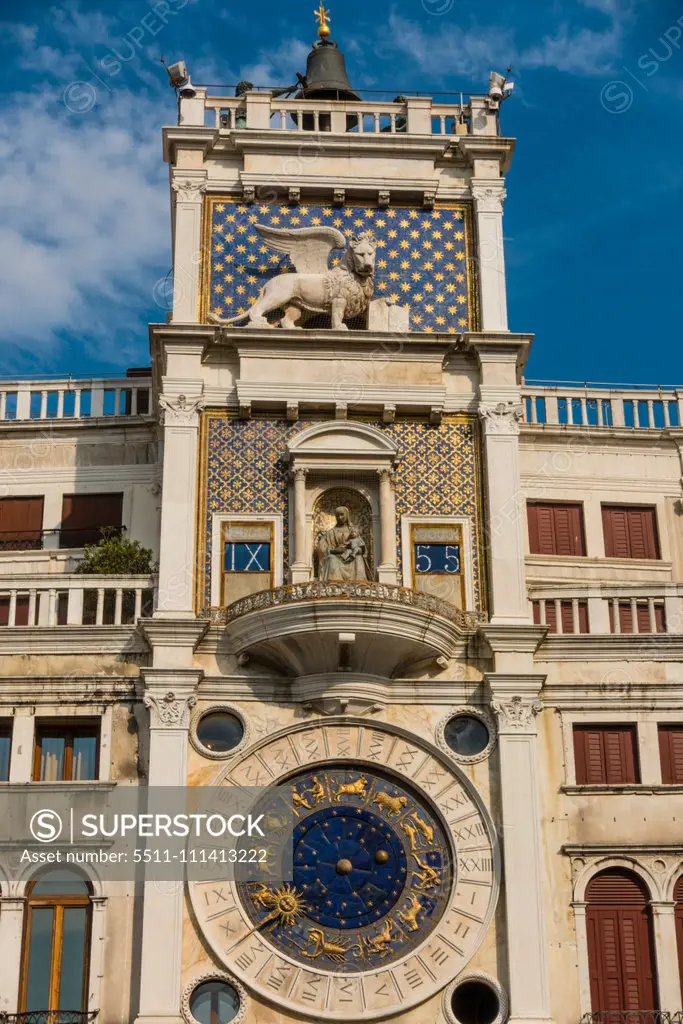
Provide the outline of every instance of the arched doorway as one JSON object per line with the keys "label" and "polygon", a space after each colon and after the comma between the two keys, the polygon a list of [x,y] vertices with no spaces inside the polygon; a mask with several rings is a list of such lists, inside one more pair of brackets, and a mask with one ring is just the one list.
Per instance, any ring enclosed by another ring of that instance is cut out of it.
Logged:
{"label": "arched doorway", "polygon": [[678,951],[679,967],[681,982],[681,987],[683,991],[683,876],[681,876],[676,883],[674,890],[675,914],[675,921]]}
{"label": "arched doorway", "polygon": [[593,1011],[629,1011],[658,1009],[651,911],[647,887],[637,875],[625,869],[613,868],[602,872],[591,879],[586,890],[588,951],[592,1005]]}

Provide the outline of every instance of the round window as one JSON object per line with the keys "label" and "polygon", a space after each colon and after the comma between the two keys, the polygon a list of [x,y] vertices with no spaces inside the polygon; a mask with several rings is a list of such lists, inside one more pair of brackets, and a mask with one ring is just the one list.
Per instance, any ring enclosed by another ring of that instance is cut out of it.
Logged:
{"label": "round window", "polygon": [[238,717],[227,712],[215,711],[207,714],[201,718],[197,726],[197,739],[204,747],[214,753],[225,753],[237,747],[241,742],[244,736],[244,726]]}
{"label": "round window", "polygon": [[465,981],[456,987],[452,995],[451,1006],[453,1014],[460,1024],[492,1024],[498,1018],[500,1011],[500,999],[493,987],[478,979],[474,979]]}
{"label": "round window", "polygon": [[201,984],[195,989],[190,998],[190,1012],[198,1024],[228,1024],[236,1018],[240,1009],[240,996],[234,987],[227,982],[219,981],[209,981]]}
{"label": "round window", "polygon": [[481,719],[468,714],[457,715],[448,721],[444,729],[444,739],[448,746],[457,754],[464,757],[476,756],[484,751],[490,742],[489,730]]}

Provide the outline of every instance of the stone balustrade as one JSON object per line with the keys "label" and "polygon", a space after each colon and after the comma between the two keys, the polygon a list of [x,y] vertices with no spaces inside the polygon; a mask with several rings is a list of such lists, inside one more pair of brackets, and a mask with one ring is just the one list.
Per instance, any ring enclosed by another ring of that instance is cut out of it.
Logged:
{"label": "stone balustrade", "polygon": [[0,628],[41,627],[70,626],[132,625],[141,617],[149,617],[154,609],[157,580],[156,576],[92,576],[81,574],[56,573],[51,576],[0,576]]}
{"label": "stone balustrade", "polygon": [[206,88],[198,87],[194,96],[180,98],[179,123],[184,126],[212,127],[219,131],[234,131],[240,129],[271,129],[280,131],[350,133],[371,135],[394,134],[450,136],[457,135],[483,135],[494,136],[498,134],[497,105],[486,96],[466,96],[456,103],[436,103],[429,97],[402,97],[399,101],[323,100],[286,99],[275,97],[271,92],[254,90],[240,97],[209,95]]}
{"label": "stone balustrade", "polygon": [[39,378],[28,380],[0,379],[0,421],[83,420],[104,417],[142,417],[152,414],[152,377],[94,378],[70,378]]}
{"label": "stone balustrade", "polygon": [[683,424],[683,388],[655,388],[649,389],[587,384],[548,384],[541,382],[526,381],[522,390],[524,421],[529,424],[556,425],[618,429],[623,428],[646,430],[678,428]]}
{"label": "stone balustrade", "polygon": [[547,625],[550,633],[555,635],[590,634],[634,635],[683,634],[682,604],[683,585],[675,584],[632,585],[603,583],[574,586],[535,585],[529,588],[529,597],[533,619],[538,625]]}

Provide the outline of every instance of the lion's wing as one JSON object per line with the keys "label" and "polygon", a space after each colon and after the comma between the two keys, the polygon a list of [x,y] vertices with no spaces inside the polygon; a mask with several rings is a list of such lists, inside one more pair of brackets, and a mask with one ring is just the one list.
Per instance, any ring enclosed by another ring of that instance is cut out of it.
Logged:
{"label": "lion's wing", "polygon": [[336,228],[322,226],[297,229],[281,229],[257,224],[256,229],[267,244],[277,251],[288,254],[298,273],[323,274],[327,272],[329,255],[332,249],[346,249],[346,237]]}

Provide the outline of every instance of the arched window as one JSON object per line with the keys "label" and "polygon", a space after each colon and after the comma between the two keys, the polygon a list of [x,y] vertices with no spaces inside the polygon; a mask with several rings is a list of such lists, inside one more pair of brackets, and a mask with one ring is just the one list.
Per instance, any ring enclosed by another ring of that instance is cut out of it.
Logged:
{"label": "arched window", "polygon": [[678,949],[679,966],[681,981],[681,986],[683,990],[683,876],[681,876],[676,883],[674,890],[675,914],[675,920]]}
{"label": "arched window", "polygon": [[620,868],[612,868],[599,873],[589,883],[586,891],[587,909],[587,933],[592,1007],[594,1011],[658,1010],[655,976],[652,921],[647,887],[636,874]]}
{"label": "arched window", "polygon": [[53,868],[46,871],[30,884],[28,891],[28,902],[24,933],[21,1003],[21,1011],[86,1011],[87,1005],[88,973],[92,907],[90,886],[78,873],[62,868]]}

